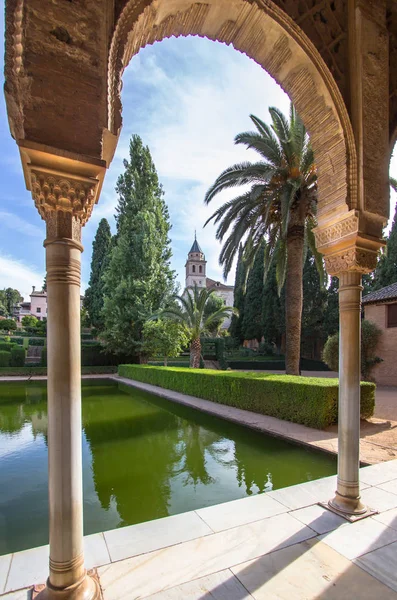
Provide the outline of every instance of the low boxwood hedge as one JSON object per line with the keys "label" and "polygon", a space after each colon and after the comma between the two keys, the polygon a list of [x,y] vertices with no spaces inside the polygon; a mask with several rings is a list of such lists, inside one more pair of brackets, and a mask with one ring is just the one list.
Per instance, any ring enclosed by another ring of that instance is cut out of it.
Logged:
{"label": "low boxwood hedge", "polygon": [[[216,402],[298,423],[319,429],[323,429],[337,422],[338,402],[338,379],[310,377],[298,377],[283,375],[271,375],[260,373],[240,373],[206,370],[196,370],[177,367],[157,367],[146,365],[119,365],[118,375],[134,380],[151,384]],[[367,382],[361,384],[361,418],[367,418],[373,415],[375,400],[375,385]]]}
{"label": "low boxwood hedge", "polygon": [[12,349],[17,347],[17,344],[16,344],[9,342],[0,342],[0,351],[1,351],[11,352]]}
{"label": "low boxwood hedge", "polygon": [[11,354],[9,351],[1,350],[0,351],[0,367],[8,367],[10,363],[10,358]]}
{"label": "low boxwood hedge", "polygon": [[25,364],[25,360],[26,352],[24,348],[17,346],[11,350],[10,357],[10,361],[9,363],[10,367],[23,367]]}
{"label": "low boxwood hedge", "polygon": [[[47,376],[47,367],[29,366],[24,367],[0,367],[0,377],[5,376]],[[81,368],[82,374],[112,374],[117,372],[117,366],[87,366]]]}

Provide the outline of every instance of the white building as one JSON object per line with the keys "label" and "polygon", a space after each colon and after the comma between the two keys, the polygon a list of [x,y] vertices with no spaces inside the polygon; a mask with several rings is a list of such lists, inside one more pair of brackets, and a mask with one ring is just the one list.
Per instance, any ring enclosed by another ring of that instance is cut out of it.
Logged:
{"label": "white building", "polygon": [[[234,300],[234,286],[226,285],[209,277],[207,277],[206,270],[207,261],[205,260],[205,256],[195,236],[195,239],[189,252],[185,267],[186,271],[185,284],[186,287],[193,287],[196,283],[198,287],[214,288],[214,293],[224,299],[225,305],[229,306],[233,306]],[[221,327],[226,330],[230,325],[230,319],[226,319]]]}

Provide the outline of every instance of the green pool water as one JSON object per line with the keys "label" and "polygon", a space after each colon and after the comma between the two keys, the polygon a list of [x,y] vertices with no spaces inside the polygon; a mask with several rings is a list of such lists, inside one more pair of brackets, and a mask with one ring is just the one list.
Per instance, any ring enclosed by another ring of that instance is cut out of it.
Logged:
{"label": "green pool water", "polygon": [[[83,429],[82,433],[84,496],[84,533],[88,534],[142,522],[260,493],[336,473],[336,461],[333,457],[312,451],[199,412],[124,385],[104,380],[84,380],[83,385]],[[0,555],[48,543],[47,407],[45,382],[0,384]]]}

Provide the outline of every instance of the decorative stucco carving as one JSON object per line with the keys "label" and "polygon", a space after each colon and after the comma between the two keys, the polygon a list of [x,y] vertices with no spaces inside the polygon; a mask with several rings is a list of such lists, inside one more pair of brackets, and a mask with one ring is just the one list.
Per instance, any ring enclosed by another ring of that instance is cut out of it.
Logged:
{"label": "decorative stucco carving", "polygon": [[[59,212],[70,215],[72,219],[64,218],[66,228],[66,221],[70,222],[70,228],[73,222],[83,225],[87,222],[91,214],[95,200],[98,180],[89,178],[68,176],[45,170],[32,167],[30,171],[31,191],[36,206],[40,214],[44,220],[49,221],[54,218],[54,214]],[[62,215],[58,219],[61,228]]]}
{"label": "decorative stucco carving", "polygon": [[329,255],[324,257],[327,272],[331,275],[337,275],[343,272],[350,271],[364,273],[368,273],[374,270],[377,262],[377,253],[373,251],[364,249],[358,247],[354,247],[335,254]]}
{"label": "decorative stucco carving", "polygon": [[349,217],[337,222],[326,228],[318,228],[313,232],[315,233],[316,245],[319,248],[338,241],[347,236],[358,233],[359,225],[359,219],[357,215],[350,215]]}

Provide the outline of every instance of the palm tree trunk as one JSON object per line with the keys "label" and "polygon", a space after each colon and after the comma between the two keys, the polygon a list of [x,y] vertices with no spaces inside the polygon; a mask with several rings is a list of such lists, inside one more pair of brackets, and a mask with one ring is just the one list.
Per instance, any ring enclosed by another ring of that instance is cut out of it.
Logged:
{"label": "palm tree trunk", "polygon": [[287,253],[286,276],[285,291],[286,295],[285,299],[286,335],[286,373],[290,375],[300,375],[300,369],[301,324],[302,316],[303,294],[303,261],[304,239],[304,225],[296,222],[289,227],[287,235]]}
{"label": "palm tree trunk", "polygon": [[190,347],[190,367],[193,368],[197,368],[197,370],[200,366],[201,347],[201,343],[200,338],[196,338],[192,340]]}

